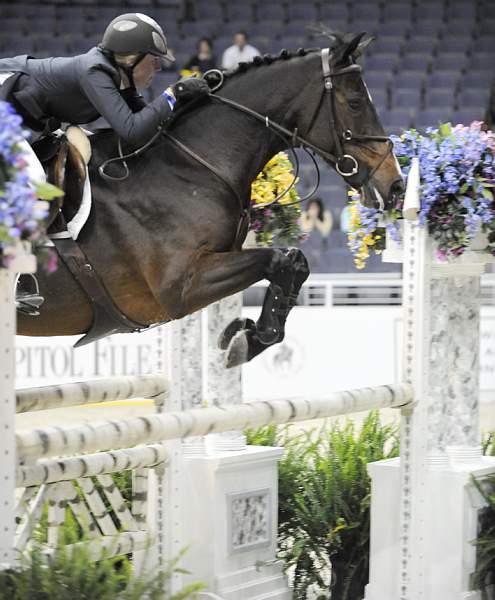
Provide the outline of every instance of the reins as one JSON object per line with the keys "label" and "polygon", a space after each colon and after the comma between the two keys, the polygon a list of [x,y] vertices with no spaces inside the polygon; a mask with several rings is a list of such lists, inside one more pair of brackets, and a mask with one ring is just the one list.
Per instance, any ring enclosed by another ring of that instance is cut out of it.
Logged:
{"label": "reins", "polygon": [[[225,75],[219,70],[208,71],[203,78],[214,72],[220,76],[220,82],[213,87],[209,97],[214,100],[245,114],[258,121],[281,139],[293,156],[295,167],[295,171],[292,182],[284,191],[276,196],[272,201],[252,206],[253,210],[263,209],[279,202],[281,198],[285,197],[297,182],[300,169],[300,161],[295,151],[296,147],[305,151],[312,161],[316,174],[316,184],[310,192],[296,201],[283,205],[290,206],[303,203],[310,199],[318,189],[320,181],[320,171],[314,154],[318,154],[326,160],[334,164],[337,171],[344,178],[356,175],[359,171],[359,163],[353,155],[345,152],[343,147],[347,143],[360,144],[364,142],[387,142],[387,149],[367,176],[365,182],[369,181],[381,166],[387,157],[392,152],[393,144],[387,136],[356,135],[349,129],[344,130],[340,136],[337,132],[337,124],[334,89],[332,77],[361,71],[361,67],[354,63],[333,72],[330,68],[330,50],[326,48],[321,51],[321,59],[324,85],[319,108],[323,99],[328,98],[330,118],[330,135],[332,136],[336,154],[326,151],[299,135],[297,127],[292,131],[249,107],[213,93],[222,87]],[[104,179],[112,181],[124,181],[129,175],[129,168],[126,161],[139,155],[149,148],[160,136],[164,136],[178,148],[207,169],[225,184],[238,200],[242,212],[247,210],[239,193],[228,179],[213,165],[167,131],[171,123],[177,120],[178,114],[169,122],[162,124],[148,142],[130,153],[123,154],[121,140],[118,145],[119,156],[106,160],[97,169]],[[108,165],[121,162],[125,170],[123,176],[112,176],[105,172]],[[372,148],[365,148],[373,152],[378,153]],[[310,131],[312,127],[316,116],[312,121]]]}

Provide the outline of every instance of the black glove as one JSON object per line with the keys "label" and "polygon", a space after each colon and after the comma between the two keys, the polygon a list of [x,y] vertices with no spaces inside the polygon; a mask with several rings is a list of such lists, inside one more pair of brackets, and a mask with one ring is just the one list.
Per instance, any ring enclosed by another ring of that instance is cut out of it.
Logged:
{"label": "black glove", "polygon": [[210,89],[205,80],[194,77],[190,77],[181,80],[172,87],[175,96],[178,104],[183,105],[195,99],[209,95]]}
{"label": "black glove", "polygon": [[131,110],[134,113],[138,112],[148,105],[147,104],[144,99],[142,95],[141,96],[134,87],[130,87],[119,91],[120,94]]}

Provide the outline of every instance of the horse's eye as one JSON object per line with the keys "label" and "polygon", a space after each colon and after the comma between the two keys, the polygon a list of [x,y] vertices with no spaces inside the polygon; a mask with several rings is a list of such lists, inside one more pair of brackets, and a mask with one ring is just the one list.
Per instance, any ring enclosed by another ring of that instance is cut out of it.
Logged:
{"label": "horse's eye", "polygon": [[352,100],[348,100],[348,104],[351,110],[355,111],[359,111],[361,107],[361,103],[362,104],[360,99],[350,99]]}

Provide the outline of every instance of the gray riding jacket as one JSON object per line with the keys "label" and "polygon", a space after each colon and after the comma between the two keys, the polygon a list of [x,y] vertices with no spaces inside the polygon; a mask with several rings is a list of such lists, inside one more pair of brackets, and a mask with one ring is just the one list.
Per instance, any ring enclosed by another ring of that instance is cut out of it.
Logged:
{"label": "gray riding jacket", "polygon": [[101,50],[95,47],[84,54],[72,57],[37,59],[25,55],[12,58],[0,59],[0,73],[11,72],[17,75],[16,81],[8,92],[6,99],[12,102],[25,121],[26,125],[34,129],[54,129],[59,126],[56,121],[78,124],[88,123],[102,116],[125,142],[135,145],[143,144],[151,138],[159,125],[172,113],[167,100],[161,95],[135,113],[124,98],[120,89],[121,77],[119,70]]}

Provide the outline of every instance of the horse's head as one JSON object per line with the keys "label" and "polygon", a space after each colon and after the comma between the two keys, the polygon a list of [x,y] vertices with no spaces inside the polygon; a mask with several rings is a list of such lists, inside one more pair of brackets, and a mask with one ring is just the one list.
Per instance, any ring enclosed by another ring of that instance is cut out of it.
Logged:
{"label": "horse's head", "polygon": [[332,34],[332,47],[321,51],[321,70],[318,75],[318,86],[324,88],[321,100],[306,137],[314,145],[328,152],[322,154],[352,187],[363,190],[363,201],[367,206],[386,208],[393,206],[397,197],[403,193],[403,180],[399,166],[393,153],[391,141],[387,138],[361,74],[361,68],[355,61],[372,39],[362,40],[365,34],[355,35]]}

